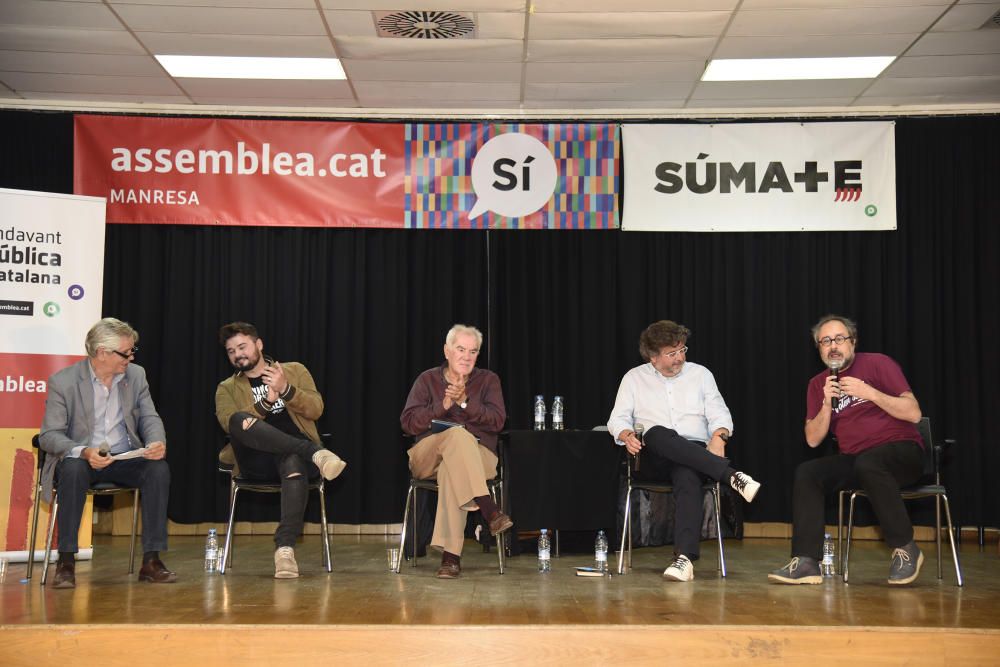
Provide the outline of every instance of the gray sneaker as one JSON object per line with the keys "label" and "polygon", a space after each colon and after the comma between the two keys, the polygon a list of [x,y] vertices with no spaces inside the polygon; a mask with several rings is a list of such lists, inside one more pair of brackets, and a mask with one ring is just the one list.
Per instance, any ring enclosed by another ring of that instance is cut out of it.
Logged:
{"label": "gray sneaker", "polygon": [[294,550],[292,547],[285,546],[277,548],[274,554],[275,570],[275,578],[280,579],[293,578],[297,578],[299,574],[297,563],[295,559]]}
{"label": "gray sneaker", "polygon": [[888,583],[895,585],[905,585],[911,583],[918,577],[924,558],[920,548],[912,540],[908,544],[893,550],[891,559]]}
{"label": "gray sneaker", "polygon": [[767,578],[773,582],[785,584],[822,584],[822,577],[818,562],[812,558],[795,556],[785,566],[770,573]]}

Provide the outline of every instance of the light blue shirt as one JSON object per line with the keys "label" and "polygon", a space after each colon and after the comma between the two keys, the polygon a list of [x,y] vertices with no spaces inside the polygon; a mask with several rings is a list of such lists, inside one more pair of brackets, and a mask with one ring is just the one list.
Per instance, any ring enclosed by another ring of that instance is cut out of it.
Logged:
{"label": "light blue shirt", "polygon": [[[93,410],[94,418],[93,432],[89,447],[99,448],[104,442],[108,443],[112,455],[128,451],[131,447],[121,407],[119,384],[124,379],[124,373],[115,375],[112,380],[111,388],[106,387],[97,377],[92,368],[88,363],[94,396]],[[83,450],[84,446],[77,446],[72,449],[70,456],[79,457]]]}
{"label": "light blue shirt", "polygon": [[670,377],[663,376],[649,363],[630,369],[622,379],[611,415],[607,424],[609,431],[619,444],[618,436],[624,429],[633,430],[636,423],[642,423],[646,431],[657,425],[672,429],[685,439],[708,442],[717,429],[724,428],[733,434],[733,424],[731,414],[718,388],[713,375],[706,367],[687,361],[676,376]]}

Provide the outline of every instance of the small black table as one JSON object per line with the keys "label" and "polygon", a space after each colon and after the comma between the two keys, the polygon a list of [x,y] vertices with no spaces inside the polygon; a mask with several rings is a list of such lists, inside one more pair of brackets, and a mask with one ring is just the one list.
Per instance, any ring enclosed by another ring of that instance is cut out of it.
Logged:
{"label": "small black table", "polygon": [[547,430],[513,430],[506,433],[506,465],[508,510],[518,530],[532,530],[544,528],[568,531],[605,530],[611,540],[616,528],[621,450],[607,431]]}

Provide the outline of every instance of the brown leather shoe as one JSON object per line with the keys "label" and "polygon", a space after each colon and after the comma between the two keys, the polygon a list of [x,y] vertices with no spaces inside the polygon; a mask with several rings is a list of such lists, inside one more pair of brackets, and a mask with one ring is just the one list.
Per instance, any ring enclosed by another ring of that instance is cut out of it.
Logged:
{"label": "brown leather shoe", "polygon": [[57,561],[55,574],[52,583],[52,587],[56,589],[62,589],[75,588],[75,562],[67,562]]}
{"label": "brown leather shoe", "polygon": [[174,583],[178,576],[173,572],[167,569],[162,561],[158,558],[154,558],[148,562],[143,564],[139,572],[138,581],[142,581],[154,583]]}
{"label": "brown leather shoe", "polygon": [[455,579],[459,577],[461,573],[461,569],[459,563],[442,563],[441,567],[438,570],[436,576],[440,579]]}
{"label": "brown leather shoe", "polygon": [[513,527],[513,523],[509,516],[499,510],[489,522],[489,527],[491,535],[495,536],[508,530]]}

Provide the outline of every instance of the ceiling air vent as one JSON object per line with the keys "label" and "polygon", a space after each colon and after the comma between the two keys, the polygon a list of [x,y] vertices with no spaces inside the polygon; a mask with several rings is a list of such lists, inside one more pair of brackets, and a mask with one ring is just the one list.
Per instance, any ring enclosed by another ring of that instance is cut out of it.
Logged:
{"label": "ceiling air vent", "polygon": [[474,37],[475,25],[471,14],[446,11],[394,11],[390,12],[374,12],[379,37],[425,39],[457,39]]}
{"label": "ceiling air vent", "polygon": [[998,12],[987,20],[981,28],[982,29],[1000,29],[1000,12]]}

